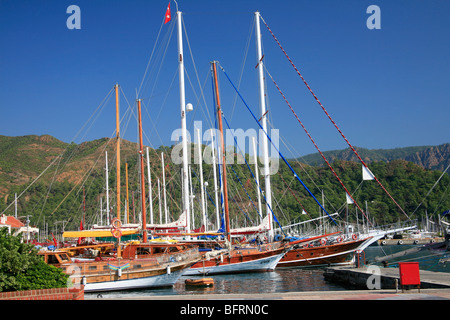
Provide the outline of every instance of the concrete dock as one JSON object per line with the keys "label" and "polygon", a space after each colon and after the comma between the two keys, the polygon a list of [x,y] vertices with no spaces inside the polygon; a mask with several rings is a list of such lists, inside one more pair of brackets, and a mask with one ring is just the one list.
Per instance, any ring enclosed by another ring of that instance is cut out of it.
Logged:
{"label": "concrete dock", "polygon": [[[386,268],[374,266],[366,266],[361,268],[349,267],[332,267],[326,268],[324,275],[325,279],[328,281],[340,284],[346,287],[358,289],[393,289],[400,288],[400,274],[398,268]],[[429,288],[438,289],[450,288],[450,273],[420,270],[420,288],[423,289]]]}
{"label": "concrete dock", "polygon": [[[280,301],[305,300],[450,300],[450,289],[421,289],[419,294],[418,290],[411,289],[404,292],[390,289],[383,289],[379,290],[353,290],[331,291],[317,291],[297,292],[246,294],[206,294],[182,295],[141,296],[129,298],[123,297],[118,300],[136,300],[159,301],[163,300],[196,301],[209,301],[214,300],[216,301],[229,300],[249,301],[273,300]],[[115,299],[109,299],[100,297],[96,298],[91,297],[84,300],[117,300]]]}
{"label": "concrete dock", "polygon": [[409,238],[403,239],[382,239],[378,240],[378,245],[382,246],[387,245],[419,245],[436,243],[444,241],[445,239],[441,237],[441,238],[435,237],[437,238],[427,238],[413,239]]}

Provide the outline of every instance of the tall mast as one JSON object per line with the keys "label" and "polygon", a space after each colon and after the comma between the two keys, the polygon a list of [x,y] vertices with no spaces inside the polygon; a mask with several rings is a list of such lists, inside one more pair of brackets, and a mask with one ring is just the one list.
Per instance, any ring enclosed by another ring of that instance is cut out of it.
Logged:
{"label": "tall mast", "polygon": [[202,160],[202,147],[200,137],[200,129],[197,128],[198,151],[199,155],[199,168],[200,174],[201,194],[201,203],[202,211],[203,223],[205,227],[205,232],[207,227],[206,216],[205,204],[204,187],[203,177]]}
{"label": "tall mast", "polygon": [[223,191],[225,211],[225,215],[226,235],[229,242],[231,241],[230,229],[229,210],[228,203],[227,184],[226,165],[225,148],[223,134],[222,115],[219,92],[218,82],[217,78],[216,61],[211,62],[213,70],[214,81],[215,91],[217,110],[217,115],[220,133],[221,133],[221,141],[222,159],[222,163]]}
{"label": "tall mast", "polygon": [[105,151],[105,162],[106,180],[106,224],[108,224],[110,223],[109,210],[110,210],[109,203],[109,177],[108,162],[108,158],[107,151]]}
{"label": "tall mast", "polygon": [[252,141],[254,157],[255,167],[255,175],[257,184],[256,188],[256,192],[258,196],[258,208],[260,216],[260,222],[262,222],[262,208],[260,190],[259,180],[258,165],[258,161],[255,137],[252,137]]}
{"label": "tall mast", "polygon": [[168,212],[166,196],[166,192],[165,173],[165,168],[164,157],[164,153],[161,153],[162,169],[162,181],[163,195],[164,205],[165,221],[166,225],[168,222]]}
{"label": "tall mast", "polygon": [[149,151],[148,147],[146,148],[147,164],[148,179],[149,191],[149,201],[150,219],[150,224],[153,224],[153,212],[152,193],[151,179],[150,164]]}
{"label": "tall mast", "polygon": [[[260,16],[259,11],[255,12],[256,28],[255,28],[257,44],[258,79],[259,85],[260,115],[261,113],[261,124],[264,131],[268,134],[267,127],[267,114],[265,102],[265,95],[263,73],[263,67],[261,43],[260,20]],[[269,219],[269,239],[272,240],[274,235],[273,231],[272,222],[271,210],[272,206],[271,193],[270,178],[270,173],[268,151],[268,140],[266,134],[263,134],[261,138],[262,138],[264,169],[265,188],[266,208],[266,212]]]}
{"label": "tall mast", "polygon": [[214,140],[214,134],[211,135],[212,156],[213,173],[214,181],[215,204],[216,210],[217,229],[220,229],[220,220],[219,209],[218,192],[217,181],[216,164],[217,164],[215,155]]}
{"label": "tall mast", "polygon": [[126,214],[126,220],[125,220],[128,225],[129,221],[129,198],[128,181],[128,163],[125,164],[126,174],[126,204],[125,208]]}
{"label": "tall mast", "polygon": [[115,88],[116,106],[116,154],[117,152],[116,161],[116,178],[117,210],[117,217],[120,221],[120,208],[121,204],[120,197],[120,126],[119,105],[119,95],[118,91],[119,85],[117,84],[113,87]]}
{"label": "tall mast", "polygon": [[194,198],[192,182],[191,166],[188,167],[189,173],[190,191],[190,204],[192,213],[192,217],[191,224],[192,228],[195,229],[195,224],[194,207]]}
{"label": "tall mast", "polygon": [[138,109],[138,113],[139,129],[140,149],[139,153],[140,159],[141,187],[141,191],[142,211],[142,222],[143,238],[143,242],[146,243],[147,241],[146,218],[145,194],[144,171],[144,165],[143,146],[142,129],[141,106],[141,99],[137,99]]}
{"label": "tall mast", "polygon": [[160,180],[159,178],[157,179],[158,191],[159,208],[159,223],[163,224],[162,223],[162,212],[161,195],[160,184]]}
{"label": "tall mast", "polygon": [[186,230],[189,234],[191,228],[190,224],[189,191],[188,170],[188,155],[186,131],[186,107],[185,102],[184,65],[183,51],[182,28],[182,23],[181,18],[182,12],[177,11],[177,20],[178,42],[178,49],[179,71],[179,81],[181,121],[182,137],[183,159],[183,172],[182,176],[183,182],[183,212],[186,212],[187,219],[187,223]]}

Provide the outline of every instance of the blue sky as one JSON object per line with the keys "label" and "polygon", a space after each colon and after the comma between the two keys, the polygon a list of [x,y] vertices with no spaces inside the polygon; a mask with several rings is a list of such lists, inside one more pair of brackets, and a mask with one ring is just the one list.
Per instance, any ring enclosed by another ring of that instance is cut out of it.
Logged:
{"label": "blue sky", "polygon": [[[242,74],[240,91],[252,109],[258,113],[258,99],[255,40],[253,11],[259,11],[320,100],[353,145],[372,149],[441,144],[449,142],[448,123],[450,112],[450,41],[450,1],[406,1],[356,0],[334,1],[258,1],[179,0],[178,4],[182,13],[195,66],[185,37],[184,48],[186,72],[186,102],[191,102],[196,110],[188,114],[188,128],[193,135],[193,121],[203,121],[203,130],[211,120],[207,115],[212,113],[211,80],[209,76],[210,61],[218,60],[237,85]],[[128,104],[135,110],[134,101],[154,46],[155,53],[139,97],[144,99],[144,130],[147,134],[145,144],[154,147],[173,144],[170,134],[180,127],[178,85],[176,28],[170,33],[175,23],[175,2],[171,1],[173,21],[161,26],[168,1],[107,0],[29,0],[0,0],[0,135],[16,136],[49,134],[65,142],[77,142],[112,136],[115,128],[115,110],[114,97],[108,100],[101,114],[94,123],[85,124],[116,82],[121,86],[121,113],[125,114]],[[262,35],[266,66],[321,149],[325,151],[346,148],[346,144],[299,78],[263,24]],[[291,145],[292,149],[281,148],[287,157],[309,154],[316,150],[270,80],[266,77],[271,123]],[[256,128],[254,121],[235,95],[223,74],[219,74],[224,115],[234,128]],[[81,30],[69,30],[66,25],[68,5],[77,4],[81,10]],[[375,4],[381,8],[381,30],[369,30],[366,25],[368,6]],[[123,138],[137,142],[136,120],[131,117],[127,126],[124,121]],[[198,98],[202,86],[205,100]]]}

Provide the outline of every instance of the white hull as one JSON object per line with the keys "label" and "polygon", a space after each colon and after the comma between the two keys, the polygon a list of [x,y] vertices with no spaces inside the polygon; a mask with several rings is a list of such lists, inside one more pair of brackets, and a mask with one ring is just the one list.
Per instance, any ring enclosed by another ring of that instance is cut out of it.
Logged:
{"label": "white hull", "polygon": [[169,287],[174,285],[175,283],[183,274],[186,269],[175,271],[168,274],[164,274],[156,276],[134,279],[102,282],[98,283],[86,283],[84,290],[85,292],[108,291],[149,288],[165,287]]}
{"label": "white hull", "polygon": [[281,258],[284,256],[284,252],[280,254],[271,256],[251,261],[228,264],[219,265],[211,267],[202,267],[192,268],[187,269],[184,275],[202,275],[206,272],[208,275],[219,274],[239,273],[252,272],[262,272],[273,271],[276,267]]}

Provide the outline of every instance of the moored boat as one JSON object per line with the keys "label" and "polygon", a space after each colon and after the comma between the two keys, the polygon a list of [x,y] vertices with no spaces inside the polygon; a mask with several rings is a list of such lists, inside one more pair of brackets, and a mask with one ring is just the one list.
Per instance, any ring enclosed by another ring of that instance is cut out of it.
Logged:
{"label": "moored boat", "polygon": [[116,257],[99,257],[81,260],[74,257],[70,259],[67,253],[63,251],[44,251],[40,252],[47,263],[62,268],[64,272],[71,275],[70,278],[74,285],[79,285],[84,284],[86,292],[120,290],[142,288],[151,288],[172,286],[189,267],[201,258],[196,247],[188,246],[181,244],[172,244],[152,243],[148,243],[133,243],[127,244],[123,250],[121,258]]}
{"label": "moored boat", "polygon": [[333,243],[329,243],[323,238],[319,240],[311,242],[306,242],[303,244],[293,244],[291,250],[287,252],[279,262],[277,266],[278,268],[295,267],[317,267],[352,263],[349,259],[368,239],[364,238],[360,239],[343,241],[336,241]]}
{"label": "moored boat", "polygon": [[214,279],[212,278],[202,278],[198,279],[187,279],[185,280],[185,284],[189,286],[202,287],[213,286],[214,284]]}

